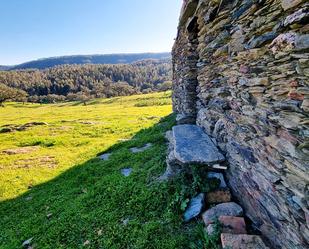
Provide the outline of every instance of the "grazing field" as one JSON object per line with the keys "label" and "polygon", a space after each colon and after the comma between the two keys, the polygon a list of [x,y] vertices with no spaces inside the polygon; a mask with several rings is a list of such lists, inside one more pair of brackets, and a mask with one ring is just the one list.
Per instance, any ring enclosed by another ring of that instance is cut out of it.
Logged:
{"label": "grazing field", "polygon": [[37,185],[53,178],[66,170],[93,158],[113,145],[125,139],[130,139],[135,133],[144,128],[148,128],[156,123],[163,117],[171,113],[171,107],[170,92],[163,93],[97,100],[90,102],[85,106],[81,103],[75,102],[48,105],[11,103],[6,104],[5,108],[0,108],[0,130],[17,128],[33,122],[43,122],[47,124],[35,125],[30,125],[23,130],[4,133],[0,133],[0,201],[16,197]]}
{"label": "grazing field", "polygon": [[[165,171],[166,144],[164,134],[174,123],[174,118],[171,114],[170,93],[163,93],[99,100],[94,101],[85,106],[79,103],[71,103],[48,105],[7,103],[5,108],[0,109],[1,132],[0,137],[0,187],[1,191],[0,198],[0,249],[31,248],[90,248],[117,249],[122,248],[143,249],[205,248],[198,244],[190,244],[196,234],[188,225],[182,225],[182,214],[189,197],[199,191],[194,184],[183,184],[184,177],[167,182],[159,182],[158,177]],[[142,147],[148,143],[153,144],[143,152],[131,153],[131,147]],[[111,153],[110,158],[105,161],[98,158],[101,153]],[[122,174],[122,169],[130,169],[131,174],[127,177]],[[200,243],[206,240],[201,232],[200,240],[194,239]]]}

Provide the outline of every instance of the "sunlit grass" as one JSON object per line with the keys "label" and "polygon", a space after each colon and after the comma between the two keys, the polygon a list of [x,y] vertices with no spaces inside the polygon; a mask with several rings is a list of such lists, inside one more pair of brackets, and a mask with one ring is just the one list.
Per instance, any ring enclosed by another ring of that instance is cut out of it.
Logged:
{"label": "sunlit grass", "polygon": [[[171,113],[171,107],[170,92],[106,99],[92,100],[86,106],[78,102],[45,105],[35,104],[7,103],[5,107],[0,109],[0,127],[7,124],[22,125],[29,122],[37,121],[49,123],[45,126],[33,126],[24,131],[16,131],[8,133],[0,133],[0,200],[5,200],[16,197],[36,185],[51,179],[75,165],[80,164],[94,157],[114,144],[124,139],[128,139],[141,129],[150,127],[159,121],[163,117]],[[36,146],[35,150],[25,154],[7,155],[1,151],[9,149],[19,148],[27,146]]]}

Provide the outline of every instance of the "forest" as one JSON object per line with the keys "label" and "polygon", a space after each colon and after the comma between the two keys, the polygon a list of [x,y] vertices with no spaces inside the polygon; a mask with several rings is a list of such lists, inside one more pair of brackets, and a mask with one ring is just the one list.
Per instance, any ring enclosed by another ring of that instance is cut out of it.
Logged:
{"label": "forest", "polygon": [[62,65],[42,70],[35,69],[0,71],[0,104],[7,100],[27,102],[48,103],[52,103],[64,101],[83,101],[85,104],[87,100],[95,98],[108,98],[118,96],[123,96],[141,93],[147,93],[155,91],[165,91],[171,89],[171,80],[172,76],[171,63],[170,59],[165,59],[159,60],[149,59],[127,64],[100,64],[72,65]]}

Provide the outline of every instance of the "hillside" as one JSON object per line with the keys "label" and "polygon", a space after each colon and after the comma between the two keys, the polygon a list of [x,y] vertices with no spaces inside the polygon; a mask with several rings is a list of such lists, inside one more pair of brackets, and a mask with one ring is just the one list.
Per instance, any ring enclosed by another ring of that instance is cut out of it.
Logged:
{"label": "hillside", "polygon": [[[0,218],[0,249],[22,248],[22,243],[29,240],[33,248],[109,248],[113,249],[126,248],[134,248],[138,249],[151,248],[173,249],[188,246],[189,241],[186,228],[181,226],[182,221],[179,209],[180,184],[174,182],[168,183],[155,181],[157,177],[164,171],[166,146],[163,134],[173,125],[173,117],[162,118],[172,113],[170,93],[162,93],[92,101],[89,106],[83,106],[80,102],[52,105],[26,104],[9,103],[0,111],[0,125],[2,129],[12,127],[13,131],[1,134],[0,139]],[[133,147],[141,147],[151,142],[150,149],[137,153],[130,152]],[[111,153],[109,160],[102,160],[97,156],[105,153]],[[131,169],[130,175],[126,177],[122,174],[125,169]],[[24,127],[24,130],[14,130],[13,127]]]}
{"label": "hillside", "polygon": [[10,70],[31,69],[44,69],[60,65],[64,65],[68,64],[69,65],[76,64],[80,65],[87,64],[126,64],[148,59],[164,59],[169,58],[172,56],[168,51],[163,53],[143,53],[121,54],[115,54],[93,55],[81,55],[63,56],[46,58],[35,60],[12,66],[0,66],[0,70]]}
{"label": "hillside", "polygon": [[[85,65],[64,65],[42,70],[20,70],[0,71],[0,83],[12,88],[26,91],[22,96],[28,95],[28,97],[23,99],[33,102],[50,103],[67,100],[85,100],[103,97],[111,97],[129,95],[143,92],[144,93],[155,91],[165,91],[171,88],[171,83],[172,73],[171,62],[169,59],[155,60],[151,59],[128,64],[119,64],[97,65],[93,64]],[[12,100],[21,101],[19,97]]]}

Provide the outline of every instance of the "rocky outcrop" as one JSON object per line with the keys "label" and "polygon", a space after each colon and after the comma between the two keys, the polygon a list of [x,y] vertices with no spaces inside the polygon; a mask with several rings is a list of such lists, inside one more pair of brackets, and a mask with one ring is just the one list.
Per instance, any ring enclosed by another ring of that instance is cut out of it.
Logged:
{"label": "rocky outcrop", "polygon": [[[309,85],[309,4],[304,0],[186,0],[183,7],[176,41],[173,50],[173,109],[178,115],[180,123],[195,121],[212,139],[225,154],[228,164],[227,179],[233,193],[244,209],[246,216],[252,220],[254,226],[267,238],[274,248],[287,248],[300,249],[307,248],[309,244],[309,213],[308,209],[309,175],[309,129]],[[201,145],[198,138],[190,144],[194,147]]]}

